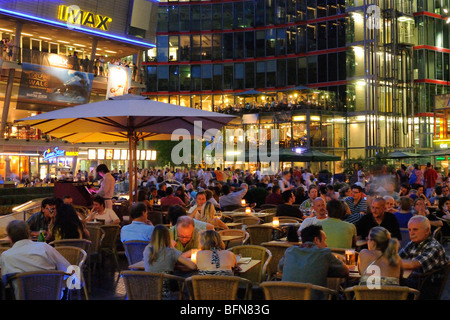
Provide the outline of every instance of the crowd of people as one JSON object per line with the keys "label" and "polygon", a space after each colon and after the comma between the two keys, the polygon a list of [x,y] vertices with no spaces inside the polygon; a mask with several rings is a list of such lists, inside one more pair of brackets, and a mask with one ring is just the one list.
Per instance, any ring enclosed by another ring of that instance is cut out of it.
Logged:
{"label": "crowd of people", "polygon": [[[402,179],[403,171],[399,170],[397,175],[387,174],[385,168],[374,174],[367,173],[359,166],[355,166],[356,175],[341,184],[338,190],[335,185],[322,183],[307,169],[297,167],[273,176],[266,176],[261,173],[217,168],[210,168],[139,170],[138,175],[141,190],[138,201],[130,206],[131,223],[125,224],[111,207],[118,199],[113,195],[117,176],[104,165],[99,165],[96,170],[102,178],[100,188],[91,190],[95,203],[87,216],[79,215],[72,205],[72,197],[68,195],[62,199],[46,199],[42,202],[41,211],[31,216],[24,225],[14,222],[6,229],[14,245],[0,256],[2,276],[12,272],[59,268],[66,264],[57,254],[43,244],[37,244],[29,239],[43,230],[47,241],[68,238],[90,238],[85,223],[102,220],[104,224],[121,224],[120,241],[138,240],[150,242],[143,253],[146,271],[171,273],[180,268],[187,274],[232,275],[239,269],[236,256],[230,251],[226,250],[219,231],[228,228],[220,213],[242,207],[242,199],[255,209],[262,204],[254,203],[249,191],[255,188],[266,191],[264,204],[276,208],[275,216],[294,217],[302,221],[297,231],[288,233],[287,241],[292,243],[278,265],[284,281],[305,282],[325,286],[327,277],[348,277],[349,269],[344,258],[333,253],[330,248],[359,249],[357,262],[361,285],[373,280],[372,271],[376,268],[380,285],[407,285],[417,289],[417,277],[411,276],[406,279],[402,277],[403,272],[410,270],[414,276],[443,268],[447,262],[445,248],[432,234],[438,227],[444,235],[450,235],[446,219],[450,219],[449,207],[450,203],[448,179],[440,178],[430,162],[424,171],[415,165],[408,175],[408,180]],[[153,225],[148,215],[157,205],[167,212],[168,224]],[[38,245],[43,262],[27,262],[25,267],[17,258],[17,251],[22,255],[30,254]],[[429,288],[421,288],[424,298],[435,296],[437,286],[444,273],[435,273]],[[408,228],[408,241],[401,243],[406,234],[400,231]],[[170,290],[165,285],[164,296],[169,298]],[[16,238],[14,228],[20,229],[21,236]],[[190,259],[195,251],[196,262]],[[52,257],[49,262],[49,249]]]}

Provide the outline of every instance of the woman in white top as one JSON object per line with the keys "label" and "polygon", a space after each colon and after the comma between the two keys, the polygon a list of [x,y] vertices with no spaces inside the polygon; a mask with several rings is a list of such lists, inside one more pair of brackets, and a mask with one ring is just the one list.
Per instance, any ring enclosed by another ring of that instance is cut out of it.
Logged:
{"label": "woman in white top", "polygon": [[98,196],[96,196],[93,200],[93,207],[88,216],[86,220],[86,221],[103,220],[105,225],[112,224],[120,225],[120,220],[118,216],[116,214],[113,209],[105,208],[105,201],[102,197]]}
{"label": "woman in white top", "polygon": [[222,229],[228,229],[228,226],[219,218],[215,216],[216,211],[214,205],[210,202],[206,202],[203,207],[203,210],[197,211],[194,216],[193,218],[204,222],[212,224],[215,228]]}

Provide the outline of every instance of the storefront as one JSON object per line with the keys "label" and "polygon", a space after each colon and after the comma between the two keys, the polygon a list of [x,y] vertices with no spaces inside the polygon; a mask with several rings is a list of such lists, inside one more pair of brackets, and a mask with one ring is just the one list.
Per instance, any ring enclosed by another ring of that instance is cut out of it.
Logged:
{"label": "storefront", "polygon": [[0,153],[0,174],[2,179],[7,180],[21,180],[24,178],[29,178],[38,176],[38,165],[39,153]]}
{"label": "storefront", "polygon": [[39,179],[55,179],[59,180],[72,179],[74,175],[76,168],[77,160],[79,153],[78,151],[71,151],[57,147],[49,148],[42,153],[39,158]]}

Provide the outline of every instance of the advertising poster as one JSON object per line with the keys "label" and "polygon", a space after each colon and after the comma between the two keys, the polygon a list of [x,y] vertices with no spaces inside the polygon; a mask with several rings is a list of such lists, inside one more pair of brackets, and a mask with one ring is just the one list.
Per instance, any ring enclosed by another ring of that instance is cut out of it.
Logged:
{"label": "advertising poster", "polygon": [[128,93],[128,91],[131,86],[131,68],[112,64],[108,63],[108,78],[106,99],[113,97],[120,96]]}
{"label": "advertising poster", "polygon": [[22,66],[22,76],[18,96],[17,108],[21,109],[46,111],[53,110],[57,107],[66,107],[88,103],[92,87],[93,78],[93,74],[84,72],[55,67],[23,63]]}

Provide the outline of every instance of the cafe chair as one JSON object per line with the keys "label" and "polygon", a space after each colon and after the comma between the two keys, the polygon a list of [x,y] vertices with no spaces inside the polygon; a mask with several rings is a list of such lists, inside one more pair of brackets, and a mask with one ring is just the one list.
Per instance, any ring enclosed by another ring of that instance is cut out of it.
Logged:
{"label": "cafe chair", "polygon": [[90,212],[89,208],[85,206],[76,205],[72,205],[77,213],[83,220],[87,218],[89,216],[89,212]]}
{"label": "cafe chair", "polygon": [[238,209],[243,209],[245,212],[245,207],[243,207],[240,205],[229,205],[224,207],[223,206],[222,211],[232,211]]}
{"label": "cafe chair", "polygon": [[[65,246],[56,246],[55,249],[72,265],[78,266],[80,270],[80,283],[85,295],[85,299],[88,300],[88,294],[86,286],[86,282],[84,276],[84,272],[85,264],[87,257],[87,252],[82,249],[77,247]],[[80,300],[80,291],[78,291],[78,297]]]}
{"label": "cafe chair", "polygon": [[161,211],[150,211],[147,213],[147,217],[149,221],[150,220],[154,226],[161,224],[164,224],[164,219],[163,212]]}
{"label": "cafe chair", "polygon": [[268,225],[247,225],[246,230],[250,236],[249,243],[252,245],[260,245],[264,242],[268,242],[280,238],[284,232],[281,228]]}
{"label": "cafe chair", "polygon": [[280,281],[266,281],[261,284],[264,294],[266,300],[312,300],[312,295],[310,294],[314,291],[318,291],[322,292],[325,296],[328,301],[334,296],[338,296],[338,292],[334,290],[324,287],[307,283],[294,282]]}
{"label": "cafe chair", "polygon": [[91,284],[92,272],[95,271],[97,264],[102,262],[101,261],[100,244],[104,236],[104,231],[100,227],[100,225],[93,225],[87,224],[86,227],[89,232],[89,240],[91,241],[91,245],[87,253],[88,255],[86,264],[88,269],[88,292],[92,291],[91,290]]}
{"label": "cafe chair", "polygon": [[131,240],[129,241],[124,241],[123,244],[125,250],[125,254],[128,260],[128,264],[130,265],[134,264],[143,260],[143,254],[145,247],[151,242],[147,241],[135,240]]}
{"label": "cafe chair", "polygon": [[401,238],[402,238],[400,242],[399,240],[400,248],[400,249],[405,247],[410,241],[410,237],[408,228],[400,228]]}
{"label": "cafe chair", "polygon": [[90,247],[92,243],[92,241],[84,239],[63,239],[59,240],[54,240],[48,244],[54,247],[66,246],[70,246],[77,247],[83,249],[87,254],[89,251]]}
{"label": "cafe chair", "polygon": [[[410,278],[417,277],[417,289],[421,292],[420,300],[439,300],[446,286],[449,273],[450,269],[450,260],[443,267],[424,273],[411,273]],[[437,280],[434,279],[436,275],[440,275],[439,279]]]}
{"label": "cafe chair", "polygon": [[25,272],[17,273],[9,277],[7,281],[9,285],[17,291],[15,295],[17,300],[60,300],[62,297],[62,291],[64,287],[64,278],[69,275],[63,271],[56,270],[48,271],[40,270],[42,271]]}
{"label": "cafe chair", "polygon": [[242,223],[242,224],[247,226],[251,225],[260,224],[262,221],[258,217],[246,215],[241,215],[243,216],[235,217],[233,222],[238,223]]}
{"label": "cafe chair", "polygon": [[185,280],[184,278],[164,273],[156,273],[141,271],[124,270],[120,274],[124,282],[127,296],[127,300],[163,300],[163,282],[173,280],[177,282],[178,286],[178,298],[183,301],[184,297]]}
{"label": "cafe chair", "polygon": [[369,287],[365,285],[358,285],[344,289],[344,294],[347,300],[407,300],[409,295],[412,293],[414,301],[418,299],[420,295],[420,291],[406,286],[380,286],[379,288],[375,288]]}
{"label": "cafe chair", "polygon": [[304,221],[300,218],[288,216],[278,216],[279,222],[282,223],[298,223],[300,224]]}
{"label": "cafe chair", "polygon": [[241,238],[239,239],[233,240],[228,243],[227,248],[230,248],[238,245],[242,245],[246,244],[249,238],[249,234],[245,230],[239,229],[229,229],[225,230],[221,230],[217,232],[222,236],[241,236]]}
{"label": "cafe chair", "polygon": [[263,242],[261,245],[270,251],[272,255],[272,259],[271,259],[267,269],[268,277],[269,280],[281,280],[281,273],[278,272],[278,266],[279,262],[284,256],[286,249],[292,246],[292,243],[282,242],[277,243],[273,242]]}
{"label": "cafe chair", "polygon": [[262,209],[257,213],[267,213],[276,214],[277,210],[276,206],[275,208],[268,208]]}
{"label": "cafe chair", "polygon": [[241,284],[245,286],[244,300],[249,299],[249,295],[253,284],[248,280],[240,277],[233,276],[195,275],[186,279],[186,282],[191,300],[236,300],[238,295],[238,290]]}
{"label": "cafe chair", "polygon": [[278,205],[273,204],[263,204],[260,206],[261,210],[275,208],[276,210],[277,206]]}
{"label": "cafe chair", "polygon": [[250,257],[255,260],[260,260],[261,262],[257,265],[246,272],[240,274],[240,277],[247,279],[251,281],[253,286],[256,286],[260,283],[264,281],[268,278],[267,271],[268,266],[272,258],[271,252],[266,248],[262,246],[254,245],[244,245],[242,246],[236,246],[229,249],[228,250],[242,257]]}
{"label": "cafe chair", "polygon": [[104,236],[101,242],[100,247],[101,259],[103,264],[104,259],[103,259],[105,255],[112,255],[117,270],[120,270],[118,259],[117,248],[117,240],[119,233],[120,229],[120,225],[103,225],[100,227],[104,232]]}

